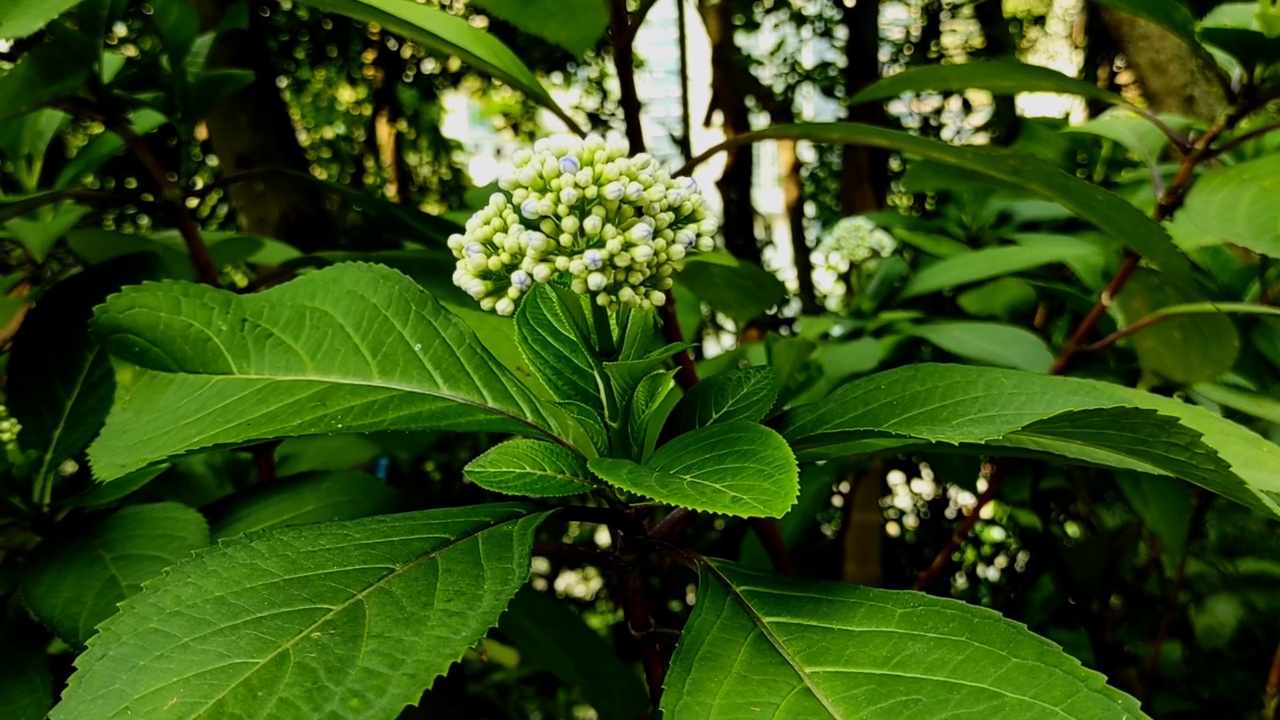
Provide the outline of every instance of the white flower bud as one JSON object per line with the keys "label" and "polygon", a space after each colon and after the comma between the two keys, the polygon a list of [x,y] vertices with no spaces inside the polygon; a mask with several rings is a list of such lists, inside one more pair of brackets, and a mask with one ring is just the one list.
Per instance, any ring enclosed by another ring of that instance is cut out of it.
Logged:
{"label": "white flower bud", "polygon": [[604,223],[602,219],[598,216],[593,214],[587,217],[582,223],[582,231],[589,237],[593,237],[599,235],[603,229]]}
{"label": "white flower bud", "polygon": [[662,291],[655,290],[650,292],[648,298],[654,307],[659,307],[665,305],[666,301],[666,296]]}
{"label": "white flower bud", "polygon": [[646,245],[638,245],[630,250],[630,254],[633,260],[642,264],[648,263],[653,258],[654,252],[653,247]]}
{"label": "white flower bud", "polygon": [[604,274],[600,272],[592,272],[587,277],[587,287],[592,291],[599,291],[604,289],[608,282],[608,280]]}
{"label": "white flower bud", "polygon": [[544,263],[542,263],[535,266],[532,272],[532,276],[535,281],[539,283],[545,283],[550,279],[554,271],[554,266]]}
{"label": "white flower bud", "polygon": [[559,163],[559,167],[562,173],[567,174],[573,174],[578,172],[581,167],[581,164],[577,157],[567,156],[560,159]]}
{"label": "white flower bud", "polygon": [[504,297],[496,302],[494,309],[499,316],[510,316],[514,314],[515,309],[515,305],[512,299]]}
{"label": "white flower bud", "polygon": [[615,181],[607,184],[602,190],[602,194],[605,199],[611,201],[618,201],[622,199],[626,191],[624,187],[621,183]]}

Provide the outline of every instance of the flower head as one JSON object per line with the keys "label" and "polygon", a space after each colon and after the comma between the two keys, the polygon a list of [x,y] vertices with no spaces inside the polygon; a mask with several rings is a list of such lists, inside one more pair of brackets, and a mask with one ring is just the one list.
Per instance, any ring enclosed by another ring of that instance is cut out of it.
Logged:
{"label": "flower head", "polygon": [[16,442],[18,435],[22,428],[17,419],[11,417],[6,407],[0,404],[0,443],[9,444]]}
{"label": "flower head", "polygon": [[530,151],[520,151],[513,157],[515,169],[499,180],[500,192],[493,193],[487,205],[467,220],[465,233],[450,237],[448,245],[458,261],[453,281],[488,309],[510,316],[522,296],[536,283],[554,282],[558,277],[575,292],[591,296],[595,303],[613,309],[623,305],[645,309],[665,304],[673,275],[690,253],[714,250],[717,224],[705,211],[696,183],[688,178],[673,178],[648,155],[627,156],[626,146],[593,136],[583,140],[569,135],[539,140]]}

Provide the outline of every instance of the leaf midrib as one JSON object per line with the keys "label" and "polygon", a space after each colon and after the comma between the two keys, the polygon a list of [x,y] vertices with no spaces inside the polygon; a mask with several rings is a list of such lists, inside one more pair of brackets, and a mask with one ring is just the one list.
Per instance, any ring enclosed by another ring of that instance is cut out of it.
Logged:
{"label": "leaf midrib", "polygon": [[68,396],[68,400],[59,417],[50,436],[48,446],[43,454],[39,472],[36,477],[42,479],[47,475],[59,440],[68,423],[72,408],[75,404],[93,367],[94,362],[102,351],[101,345],[95,345],[93,351],[86,360],[81,371],[76,378],[71,391]]}
{"label": "leaf midrib", "polygon": [[[298,641],[358,601],[362,601],[371,593],[387,582],[429,560],[433,559],[442,552],[494,528],[529,517],[533,512],[526,513],[493,521],[452,538],[447,542],[419,556],[381,577],[347,600],[334,607],[306,628],[296,634],[255,664],[239,679],[226,685],[225,689],[193,713],[187,716],[187,720],[198,720],[204,712],[224,698],[229,693],[256,672],[287,649],[291,649]],[[161,688],[152,688],[152,692]]]}

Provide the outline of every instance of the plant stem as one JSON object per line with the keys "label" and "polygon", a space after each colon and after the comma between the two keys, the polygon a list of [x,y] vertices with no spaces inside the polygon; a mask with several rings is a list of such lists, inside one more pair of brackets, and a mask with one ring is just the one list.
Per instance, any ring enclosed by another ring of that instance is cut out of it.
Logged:
{"label": "plant stem", "polygon": [[[679,326],[674,304],[674,293],[668,293],[667,303],[658,308],[665,340],[669,344],[677,344],[684,343],[683,335]],[[686,392],[696,385],[699,379],[693,357],[690,351],[685,350],[675,354],[674,359],[678,367],[677,380],[681,387]]]}
{"label": "plant stem", "polygon": [[1280,648],[1278,646],[1268,675],[1264,698],[1264,706],[1261,716],[1261,720],[1276,720],[1278,707],[1280,709]]}
{"label": "plant stem", "polygon": [[786,575],[795,575],[796,571],[781,533],[781,527],[778,520],[771,518],[752,518],[749,524],[760,540],[777,571]]}

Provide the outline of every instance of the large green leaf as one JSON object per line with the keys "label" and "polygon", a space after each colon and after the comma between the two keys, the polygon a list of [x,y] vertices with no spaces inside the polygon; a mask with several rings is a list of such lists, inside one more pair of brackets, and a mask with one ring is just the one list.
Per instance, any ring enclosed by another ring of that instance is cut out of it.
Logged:
{"label": "large green leaf", "polygon": [[251,488],[210,509],[212,538],[218,540],[271,528],[355,519],[393,512],[403,508],[404,502],[401,493],[382,480],[367,474],[347,471],[325,473],[286,478]]}
{"label": "large green leaf", "polygon": [[543,441],[519,438],[498,445],[471,461],[464,469],[464,475],[477,485],[496,492],[533,497],[556,497],[586,493],[597,486],[588,473],[586,458],[564,447]]}
{"label": "large green leaf", "polygon": [[13,39],[23,38],[40,30],[47,24],[84,0],[6,0],[0,11],[0,38]]}
{"label": "large green leaf", "polygon": [[623,459],[597,458],[590,461],[589,468],[606,481],[625,490],[663,502],[693,509],[742,517],[762,516],[781,517],[795,502],[798,492],[798,471],[795,458],[782,437],[765,426],[743,421],[733,421],[709,426],[681,435],[660,448],[642,465]]}
{"label": "large green leaf", "polygon": [[[1148,258],[1166,272],[1182,277],[1189,277],[1190,265],[1161,227],[1121,197],[1080,179],[1033,155],[1017,150],[955,146],[906,133],[858,123],[833,122],[779,125],[738,136],[709,152],[767,139],[806,140],[818,143],[858,144],[887,149],[952,166],[1020,189],[1058,203],[1079,217],[1088,221],[1126,247]],[[710,155],[705,154],[694,160],[699,162]]]}
{"label": "large green leaf", "polygon": [[229,540],[178,566],[131,601],[92,639],[51,718],[55,720],[180,717],[235,717],[249,708],[261,717],[330,717],[379,719],[395,716],[489,630],[528,575],[533,533],[545,516],[518,505],[487,505],[287,528]]}
{"label": "large green leaf", "polygon": [[683,396],[674,409],[670,420],[676,429],[683,432],[718,423],[739,420],[753,422],[761,420],[775,404],[779,390],[779,374],[770,367],[762,366],[742,369],[718,374],[702,380]]}
{"label": "large green leaf", "polygon": [[26,52],[12,68],[0,78],[0,120],[17,117],[38,108],[72,95],[79,91],[93,73],[94,47],[89,39],[75,37],[71,32],[63,31],[53,38]]}
{"label": "large green leaf", "polygon": [[1026,64],[1010,59],[1002,59],[949,65],[924,65],[908,69],[885,78],[862,90],[851,99],[852,104],[887,100],[908,92],[941,91],[961,91],[973,88],[986,90],[997,96],[1031,92],[1047,92],[1076,95],[1112,104],[1126,104],[1124,99],[1091,83],[1068,76],[1050,68]]}
{"label": "large green leaf", "polygon": [[126,507],[81,531],[50,540],[31,561],[23,585],[23,600],[32,613],[70,644],[81,646],[92,636],[100,623],[115,614],[119,603],[138,593],[144,583],[160,575],[164,569],[189,557],[191,553],[210,544],[207,521],[197,511],[176,502]]}
{"label": "large green leaf", "polygon": [[479,71],[493,76],[519,90],[560,117],[573,129],[577,126],[554,101],[535,75],[512,50],[491,34],[473,27],[467,20],[434,7],[404,0],[307,0],[306,4],[324,11],[345,15],[364,22],[375,23],[426,47],[456,56]]}
{"label": "large green leaf", "polygon": [[472,0],[473,5],[528,33],[557,44],[575,55],[580,56],[597,44],[609,23],[609,10],[606,0]]}
{"label": "large green leaf", "polygon": [[1275,201],[1280,192],[1280,155],[1272,155],[1209,172],[1196,183],[1169,225],[1169,230],[1176,243],[1186,250],[1227,243],[1237,245],[1271,257],[1280,257],[1280,204]]}
{"label": "large green leaf", "polygon": [[908,591],[889,591],[832,582],[796,581],[723,561],[703,562],[697,603],[676,650],[662,699],[663,715],[672,719],[724,720],[751,717],[893,720],[908,717],[980,716],[988,720],[1023,720],[1027,718],[1145,718],[1136,700],[1106,685],[1106,677],[1085,668],[1054,644],[988,609]]}
{"label": "large green leaf", "polygon": [[1054,356],[1043,339],[1034,333],[1021,327],[998,323],[955,321],[946,321],[905,327],[902,332],[920,338],[953,354],[982,364],[1006,367],[1040,373],[1048,373],[1054,361]]}
{"label": "large green leaf", "polygon": [[636,669],[623,663],[614,648],[578,614],[569,609],[567,601],[526,587],[518,593],[499,623],[499,629],[521,652],[521,668],[552,673],[568,686],[579,691],[603,720],[633,720],[643,714],[649,701]]}
{"label": "large green leaf", "polygon": [[784,433],[802,460],[895,451],[901,448],[933,443],[963,446],[977,452],[1060,456],[1084,463],[1180,477],[1266,513],[1280,516],[1280,448],[1249,430],[1201,408],[1169,398],[1105,382],[1039,375],[1010,370],[953,365],[919,364],[873,375],[847,384],[821,402],[794,409],[786,420]]}
{"label": "large green leaf", "polygon": [[343,264],[321,270],[259,294],[244,296],[189,283],[168,282],[131,287],[99,308],[94,323],[108,350],[118,358],[116,403],[89,455],[98,478],[109,480],[168,457],[198,450],[282,437],[381,430],[439,429],[525,433],[558,438],[558,409],[543,404],[480,345],[473,332],[405,275],[380,265]]}
{"label": "large green leaf", "polygon": [[1044,244],[1040,245],[1008,246],[980,250],[951,256],[923,268],[901,289],[900,298],[905,299],[928,294],[980,281],[1004,276],[1049,264],[1066,262],[1088,256],[1093,250],[1083,245]]}

